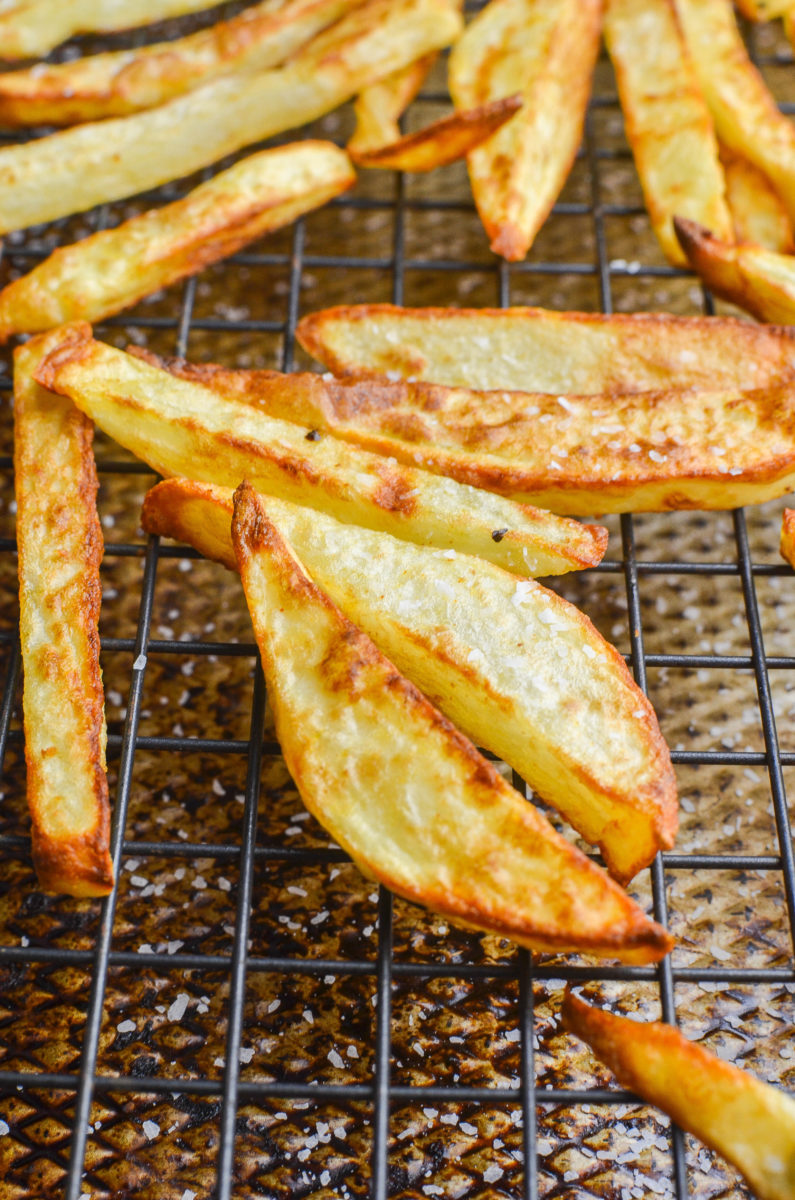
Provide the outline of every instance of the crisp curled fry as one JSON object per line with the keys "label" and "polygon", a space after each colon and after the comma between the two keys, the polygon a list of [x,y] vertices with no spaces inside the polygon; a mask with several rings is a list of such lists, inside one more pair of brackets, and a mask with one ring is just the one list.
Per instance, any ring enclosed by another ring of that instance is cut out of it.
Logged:
{"label": "crisp curled fry", "polygon": [[774,252],[757,245],[745,244],[734,245],[725,243],[697,223],[678,218],[675,222],[677,235],[690,264],[711,291],[748,312],[760,320],[791,324],[795,323],[795,257]]}

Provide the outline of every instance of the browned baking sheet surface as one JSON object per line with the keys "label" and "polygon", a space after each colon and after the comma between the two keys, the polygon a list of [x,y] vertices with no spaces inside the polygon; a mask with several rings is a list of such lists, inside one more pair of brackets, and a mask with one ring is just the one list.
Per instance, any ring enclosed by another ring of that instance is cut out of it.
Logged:
{"label": "browned baking sheet surface", "polygon": [[[105,972],[99,904],[38,894],[28,854],[15,640],[16,616],[13,484],[6,456],[0,498],[0,677],[12,708],[2,774],[0,940],[0,1198],[39,1200],[64,1195],[80,1059],[98,978],[104,983],[82,1194],[154,1200],[209,1200],[221,1152],[228,1023],[235,1006],[231,958],[241,937],[236,911],[240,880],[253,865],[253,895],[242,1015],[231,1193],[235,1198],[330,1197],[603,1197],[607,1200],[679,1195],[669,1121],[630,1100],[607,1104],[565,1092],[616,1085],[583,1047],[558,1030],[563,979],[575,973],[621,1009],[655,1017],[668,996],[684,1032],[778,1085],[794,1088],[792,940],[754,661],[764,648],[787,785],[795,763],[795,579],[776,556],[781,503],[737,517],[696,513],[611,520],[607,567],[555,582],[624,653],[632,652],[634,563],[648,688],[676,760],[682,800],[682,833],[655,886],[646,871],[633,888],[642,900],[663,904],[679,941],[669,968],[612,972],[570,957],[529,959],[504,942],[451,929],[443,919],[382,895],[348,863],[304,810],[278,755],[267,711],[254,849],[243,834],[254,677],[251,628],[236,578],[173,547],[147,544],[138,527],[139,503],[152,477],[99,435],[100,511],[106,539],[102,623],[112,797],[128,803],[124,854]],[[364,171],[355,193],[100,328],[106,340],[240,366],[308,366],[291,341],[296,316],[333,303],[395,300],[411,304],[529,303],[572,309],[703,311],[704,298],[693,277],[667,268],[649,228],[606,61],[600,63],[584,152],[526,264],[507,270],[488,251],[461,164],[415,179]],[[6,238],[0,284],[28,268],[41,252],[186,189],[184,180],[158,193]],[[748,1196],[734,1171],[689,1138],[683,1156],[688,1194],[702,1200]],[[766,75],[782,101],[795,101],[795,70],[782,36],[773,27],[755,32]],[[387,1192],[379,1134],[385,1111],[373,1084],[387,1080],[378,1032],[392,994]],[[441,65],[406,120],[415,129],[448,111]],[[121,738],[130,712],[138,720],[129,787],[118,789]],[[5,351],[0,454],[11,453],[10,350]],[[346,109],[306,131],[341,140],[353,127]],[[746,526],[756,586],[746,596],[739,569]],[[139,697],[133,667],[141,635],[150,639]],[[748,628],[756,604],[763,642],[754,645]],[[658,663],[670,655],[707,656],[704,662]],[[448,1096],[406,1092],[414,1086],[451,1089]],[[195,20],[168,23],[169,32],[197,26]]]}

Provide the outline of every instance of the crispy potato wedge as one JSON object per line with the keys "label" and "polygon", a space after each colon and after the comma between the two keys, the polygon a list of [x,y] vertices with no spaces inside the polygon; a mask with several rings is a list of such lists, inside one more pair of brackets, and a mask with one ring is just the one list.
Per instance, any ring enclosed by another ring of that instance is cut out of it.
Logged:
{"label": "crispy potato wedge", "polygon": [[795,1102],[782,1091],[767,1084],[684,1037],[675,1027],[660,1023],[643,1023],[592,1007],[568,990],[562,1012],[564,1027],[587,1043],[623,1084],[666,1113],[682,1127],[723,1156],[740,1171],[759,1200],[791,1200],[795,1192]]}
{"label": "crispy potato wedge", "polygon": [[525,101],[521,110],[484,144],[468,155],[469,172],[475,202],[494,252],[513,262],[523,259],[556,200],[573,163],[581,139],[592,74],[599,47],[602,0],[492,0],[476,16],[454,47],[449,60],[449,86],[456,108],[465,111],[519,92]]}
{"label": "crispy potato wedge", "polygon": [[720,146],[720,158],[725,177],[727,202],[731,213],[735,241],[757,244],[777,253],[791,253],[794,247],[792,224],[783,203],[765,175],[744,157],[736,154],[727,147]]}
{"label": "crispy potato wedge", "polygon": [[791,218],[795,223],[795,126],[790,119],[782,114],[759,72],[751,61],[736,23],[730,0],[675,0],[678,13],[706,101],[711,111],[720,140],[760,169],[775,187]]}
{"label": "crispy potato wedge", "polygon": [[127,114],[154,107],[230,71],[260,70],[281,64],[313,36],[364,0],[287,0],[275,9],[272,0],[265,0],[224,21],[185,37],[136,49],[91,55],[57,64],[37,64],[32,68],[0,74],[0,123],[12,127],[44,124],[62,126]]}
{"label": "crispy potato wedge", "polygon": [[113,888],[113,871],[109,849],[110,814],[105,763],[106,733],[98,629],[101,594],[98,572],[104,546],[96,506],[97,479],[92,449],[93,427],[69,400],[43,390],[34,380],[32,374],[55,342],[48,334],[16,349],[14,363],[15,478],[20,595],[20,631],[24,672],[23,704],[28,801],[32,825],[32,853],[41,888],[81,896],[102,896]]}
{"label": "crispy potato wedge", "polygon": [[0,59],[14,59],[43,56],[62,42],[79,33],[110,32],[133,28],[214,7],[219,0],[19,0],[0,9]]}
{"label": "crispy potato wedge", "polygon": [[364,87],[417,57],[452,41],[460,28],[461,16],[448,0],[368,0],[333,26],[333,37],[324,32],[284,67],[260,72],[251,71],[218,78],[157,108],[127,116],[78,126],[26,143],[0,149],[0,233],[47,221],[150,188],[201,168],[246,145],[313,120],[344,102]]}
{"label": "crispy potato wedge", "polygon": [[262,660],[278,736],[286,764],[307,807],[364,871],[400,895],[474,928],[499,933],[535,950],[580,950],[634,962],[660,959],[672,945],[668,933],[650,921],[621,889],[553,829],[391,663],[306,574],[270,511],[270,501],[243,484],[236,493],[232,538]]}
{"label": "crispy potato wedge", "polygon": [[282,376],[271,372],[233,372],[211,368],[205,379],[223,395],[236,394],[282,418],[319,428],[364,450],[561,513],[571,514],[699,508],[722,509],[783,496],[795,483],[795,380],[752,391],[668,391],[590,396],[475,390],[414,382],[370,379],[347,383],[311,375]]}
{"label": "crispy potato wedge", "polygon": [[782,527],[780,543],[780,552],[782,556],[791,566],[795,567],[795,510],[788,508],[784,508],[782,516]]}
{"label": "crispy potato wedge", "polygon": [[392,142],[369,150],[358,151],[349,147],[352,159],[359,167],[392,169],[418,173],[430,171],[458,160],[489,138],[522,107],[523,102],[520,96],[512,96],[463,112],[457,112]]}
{"label": "crispy potato wedge", "polygon": [[677,20],[673,0],[607,0],[604,22],[605,40],[615,72],[626,129],[654,231],[668,260],[679,267],[687,264],[674,232],[672,221],[676,213],[688,216],[715,230],[726,240],[732,240],[732,222],[725,195],[725,185],[713,123]]}
{"label": "crispy potato wedge", "polygon": [[417,94],[437,59],[438,55],[434,52],[418,59],[360,92],[354,103],[355,127],[353,134],[347,145],[348,152],[354,159],[357,154],[387,145],[399,140],[401,136],[399,118]]}
{"label": "crispy potato wedge", "polygon": [[186,476],[230,487],[246,474],[262,489],[304,505],[324,510],[344,521],[383,530],[401,538],[484,557],[519,574],[544,573],[558,562],[562,570],[600,560],[605,550],[605,530],[560,523],[555,517],[423,472],[400,467],[395,460],[368,454],[315,430],[272,417],[245,404],[218,397],[212,390],[178,379],[123,352],[92,340],[90,326],[75,324],[61,329],[61,340],[37,373],[38,382],[73,399],[102,429],[164,475]]}
{"label": "crispy potato wedge", "polygon": [[795,367],[795,330],[764,327],[726,317],[680,317],[667,314],[602,314],[555,312],[537,308],[484,309],[406,308],[382,304],[341,306],[306,315],[297,326],[299,344],[339,377],[387,374],[390,379],[405,377],[453,386],[578,394],[640,391],[678,387],[747,389],[790,378]]}
{"label": "crispy potato wedge", "polygon": [[175,202],[133,218],[119,226],[58,249],[35,268],[0,291],[0,343],[15,333],[43,330],[76,319],[98,320],[130,306],[145,296],[198,271],[343,192],[355,183],[355,174],[346,154],[332,143],[308,140],[264,151],[243,160]]}
{"label": "crispy potato wedge", "polygon": [[697,223],[676,218],[676,232],[689,263],[710,290],[763,321],[795,324],[795,257],[776,253],[756,245],[731,245],[723,242]]}
{"label": "crispy potato wedge", "polygon": [[[650,704],[635,685],[624,661],[576,608],[539,585],[529,586],[484,560],[409,544],[385,535],[338,522],[325,515],[269,497],[267,508],[311,575],[332,600],[471,740],[505,760],[588,840],[599,846],[612,874],[624,883],[650,862],[658,849],[672,847],[677,827],[676,783],[669,756]],[[230,532],[232,492],[187,480],[170,479],[151,489],[144,502],[142,520],[145,530],[188,542],[208,557],[235,567]]]}

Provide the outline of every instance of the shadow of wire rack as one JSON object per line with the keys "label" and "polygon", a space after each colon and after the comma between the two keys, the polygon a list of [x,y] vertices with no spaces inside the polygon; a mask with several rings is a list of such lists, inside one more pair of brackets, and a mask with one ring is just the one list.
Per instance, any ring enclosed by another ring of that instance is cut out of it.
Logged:
{"label": "shadow of wire rack", "polygon": [[[535,1197],[748,1196],[734,1171],[617,1085],[583,1047],[559,1031],[557,1013],[565,980],[575,980],[625,1011],[678,1021],[687,1034],[781,1086],[792,1088],[795,884],[786,784],[794,766],[795,584],[776,554],[781,504],[730,514],[679,514],[611,519],[609,556],[599,568],[555,582],[625,654],[656,706],[677,767],[683,806],[679,844],[636,881],[635,894],[677,933],[678,948],[658,969],[600,965],[571,956],[531,956],[498,939],[467,934],[367,883],[304,811],[279,756],[238,582],[187,549],[142,538],[137,515],[152,474],[98,434],[101,516],[106,536],[101,627],[119,886],[102,905],[37,893],[26,834],[11,468],[10,353],[5,352],[0,513],[2,824],[0,828],[0,1197],[106,1196],[193,1200],[209,1197]],[[366,301],[690,312],[713,308],[691,276],[666,266],[649,229],[606,62],[599,62],[583,148],[562,197],[526,262],[510,267],[489,255],[461,165],[415,179],[363,171],[356,191],[235,258],[99,327],[100,337],[200,359],[289,369],[310,364],[292,339],[299,314],[333,303]],[[5,240],[2,281],[27,269],[49,249],[187,189],[185,183]],[[757,56],[786,109],[795,98],[791,57],[776,33],[754,31]],[[441,65],[406,118],[413,128],[447,110]],[[310,132],[344,141],[352,122],[347,109],[317,123]]]}

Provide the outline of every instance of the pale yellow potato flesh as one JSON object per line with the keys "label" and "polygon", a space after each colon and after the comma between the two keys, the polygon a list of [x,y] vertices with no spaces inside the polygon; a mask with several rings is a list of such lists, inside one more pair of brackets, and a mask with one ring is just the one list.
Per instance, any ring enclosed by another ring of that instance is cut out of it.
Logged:
{"label": "pale yellow potato flesh", "polygon": [[18,348],[14,360],[14,453],[20,600],[20,631],[24,677],[23,710],[28,803],[31,815],[33,859],[41,889],[78,896],[102,896],[113,888],[113,871],[109,848],[110,815],[105,762],[106,731],[99,654],[98,622],[101,594],[98,572],[104,546],[96,506],[97,479],[92,450],[93,426],[69,400],[46,391],[33,380],[33,373],[54,341],[47,334]]}
{"label": "pale yellow potato flesh", "polygon": [[0,291],[0,342],[16,333],[41,331],[76,319],[96,321],[130,306],[147,295],[192,274],[328,201],[354,184],[356,175],[346,154],[332,143],[308,140],[265,151],[245,159],[190,192],[185,198],[128,220],[121,225],[60,248],[32,270]]}
{"label": "pale yellow potato flesh", "polygon": [[782,526],[780,542],[780,552],[782,556],[791,566],[795,567],[795,510],[788,508],[784,508],[782,516]]}
{"label": "pale yellow potato flesh", "polygon": [[230,19],[178,39],[129,50],[105,52],[55,64],[40,63],[29,69],[0,73],[0,124],[11,126],[50,125],[61,126],[128,114],[159,105],[216,77],[234,71],[271,68],[282,63],[312,37],[364,0],[289,0],[275,8],[271,0],[263,0]]}
{"label": "pale yellow potato flesh", "polygon": [[14,59],[43,56],[62,42],[77,34],[123,30],[214,7],[219,0],[20,0],[4,13],[0,8],[0,59]]}
{"label": "pale yellow potato flesh", "polygon": [[587,1043],[623,1085],[635,1091],[645,1101],[658,1107],[682,1128],[719,1153],[741,1173],[759,1200],[791,1200],[795,1193],[795,1102],[781,1090],[769,1085],[687,1039],[677,1028],[661,1023],[643,1023],[594,1008],[568,990],[563,1007],[563,1026]]}
{"label": "pale yellow potato flesh", "polygon": [[476,15],[452,50],[449,63],[449,87],[456,109],[466,110],[518,93],[524,98],[523,108],[483,145],[468,155],[468,167],[475,203],[494,252],[513,262],[523,259],[556,200],[572,166],[580,142],[600,37],[602,0],[493,0]]}
{"label": "pale yellow potato flesh", "polygon": [[[320,513],[269,497],[269,511],[315,581],[333,601],[471,739],[507,762],[588,840],[600,848],[612,874],[624,883],[649,863],[658,849],[671,849],[677,828],[676,784],[669,755],[650,704],[636,686],[623,660],[577,609],[538,584],[530,585],[482,559],[416,546],[376,532],[342,524]],[[232,492],[189,480],[171,479],[149,490],[141,518],[146,531],[186,541],[206,556],[235,567],[230,531]]]}
{"label": "pale yellow potato flesh", "polygon": [[731,214],[735,241],[758,245],[780,254],[790,253],[794,247],[792,226],[786,208],[766,176],[748,160],[725,147],[720,147],[720,156],[726,183],[726,197]]}
{"label": "pale yellow potato flesh", "polygon": [[795,331],[789,328],[767,328],[729,317],[684,317],[655,313],[605,315],[517,307],[506,309],[405,308],[380,304],[341,306],[306,315],[298,323],[297,338],[305,349],[339,377],[378,375],[488,390],[501,389],[578,394],[643,391],[666,388],[754,388],[792,377],[795,366]]}
{"label": "pale yellow potato flesh", "polygon": [[[45,387],[67,395],[110,436],[165,476],[185,476],[230,487],[246,476],[265,491],[326,512],[345,522],[382,530],[403,539],[481,556],[519,574],[546,574],[546,564],[560,563],[563,570],[600,560],[606,545],[605,529],[561,524],[554,517],[442,477],[400,466],[395,460],[369,454],[309,428],[272,417],[238,401],[222,398],[208,388],[183,381],[130,355],[92,340],[90,326],[63,326],[60,343],[36,375]],[[580,556],[567,543],[578,537]]]}
{"label": "pale yellow potato flesh", "polygon": [[44,222],[152,188],[199,169],[251,143],[314,120],[346,101],[366,86],[417,57],[451,42],[460,30],[461,16],[448,0],[368,0],[333,26],[333,37],[326,31],[282,68],[226,75],[156,108],[128,116],[90,123],[0,150],[0,233]]}
{"label": "pale yellow potato flesh", "polygon": [[400,139],[399,118],[419,91],[438,56],[432,53],[414,61],[360,92],[354,101],[355,130],[347,145],[348,152],[353,156],[388,145]]}
{"label": "pale yellow potato flesh", "polygon": [[678,13],[706,101],[711,111],[720,140],[758,167],[773,184],[786,207],[791,220],[795,221],[795,126],[789,118],[782,114],[759,72],[751,61],[736,23],[731,0],[675,0]]}
{"label": "pale yellow potato flesh", "polygon": [[514,789],[331,601],[307,575],[270,511],[270,501],[243,484],[236,493],[232,538],[260,652],[277,733],[285,762],[308,809],[365,872],[398,894],[470,927],[502,934],[533,950],[579,950],[632,962],[655,961],[670,949],[670,935],[650,921],[618,885],[552,829],[546,819]]}
{"label": "pale yellow potato flesh", "polygon": [[733,245],[726,244],[696,223],[677,219],[677,232],[689,263],[711,291],[748,312],[762,321],[795,324],[795,257],[770,251],[761,246],[747,244]]}
{"label": "pale yellow potato flesh", "polygon": [[672,0],[607,0],[604,22],[605,40],[614,68],[627,136],[634,156],[652,226],[668,261],[682,267],[686,261],[675,235],[671,221],[677,213],[693,218],[731,241],[732,222],[725,196],[725,185],[712,118],[705,101],[678,22]]}

